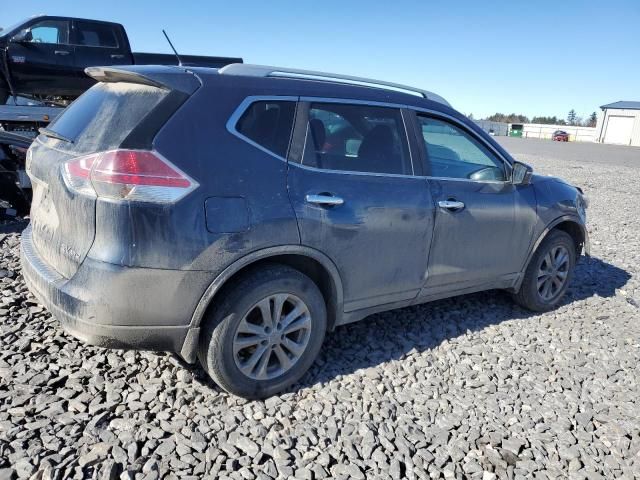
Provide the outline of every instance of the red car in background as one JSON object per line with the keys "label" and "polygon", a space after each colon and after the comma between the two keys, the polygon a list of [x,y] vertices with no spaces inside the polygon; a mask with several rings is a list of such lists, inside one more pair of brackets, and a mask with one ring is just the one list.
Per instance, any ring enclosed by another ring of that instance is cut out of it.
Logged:
{"label": "red car in background", "polygon": [[557,130],[553,133],[552,137],[552,141],[559,141],[568,142],[569,140],[569,134],[566,132],[561,130]]}

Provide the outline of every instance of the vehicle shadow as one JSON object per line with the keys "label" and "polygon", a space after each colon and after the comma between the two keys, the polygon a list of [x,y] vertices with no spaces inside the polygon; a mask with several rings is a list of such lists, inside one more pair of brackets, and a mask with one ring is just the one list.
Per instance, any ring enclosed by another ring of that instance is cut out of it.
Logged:
{"label": "vehicle shadow", "polygon": [[[340,327],[328,335],[319,359],[300,383],[291,387],[294,391],[377,365],[402,358],[412,351],[425,351],[436,347],[447,340],[509,320],[525,320],[538,314],[524,309],[515,304],[508,293],[501,291],[489,291],[451,298],[373,315],[360,322]],[[615,291],[625,285],[631,277],[629,272],[594,257],[582,259],[578,265],[571,284],[563,301],[563,305],[593,297],[610,297],[615,295]]]}
{"label": "vehicle shadow", "polygon": [[[422,352],[436,347],[447,340],[509,320],[525,320],[538,314],[524,309],[515,304],[508,294],[502,291],[488,291],[436,301],[421,305],[375,314],[359,322],[339,327],[327,335],[320,356],[302,380],[288,389],[289,393],[321,383],[393,360],[401,359],[413,350]],[[563,305],[593,297],[610,297],[615,295],[615,291],[625,285],[631,277],[629,272],[594,257],[582,259],[576,268],[575,275],[564,299]],[[180,362],[193,372],[196,381],[217,392],[222,392],[200,367]]]}

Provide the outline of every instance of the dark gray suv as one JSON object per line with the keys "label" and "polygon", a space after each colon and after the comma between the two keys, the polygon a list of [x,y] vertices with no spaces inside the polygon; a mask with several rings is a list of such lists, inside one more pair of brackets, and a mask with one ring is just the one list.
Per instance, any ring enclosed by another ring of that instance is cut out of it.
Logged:
{"label": "dark gray suv", "polygon": [[377,312],[488,289],[510,290],[519,304],[536,312],[555,308],[561,300],[581,252],[589,253],[585,217],[586,202],[580,190],[557,178],[536,176],[527,165],[517,162],[488,135],[435,94],[400,85],[324,73],[235,64],[219,70],[173,67],[88,68],[88,73],[100,82],[74,102],[48,129],[43,129],[28,153],[27,166],[33,185],[31,224],[22,237],[22,271],[30,289],[71,334],[87,342],[108,347],[175,351],[189,363],[197,360],[223,389],[248,398],[269,396],[297,382],[318,355],[326,331]]}

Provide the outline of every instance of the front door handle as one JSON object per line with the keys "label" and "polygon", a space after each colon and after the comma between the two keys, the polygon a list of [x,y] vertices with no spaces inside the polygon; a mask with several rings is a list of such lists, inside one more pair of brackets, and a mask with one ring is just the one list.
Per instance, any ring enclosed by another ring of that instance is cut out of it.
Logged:
{"label": "front door handle", "polygon": [[442,200],[438,202],[438,206],[443,209],[450,211],[457,211],[461,210],[465,207],[465,203],[455,200],[450,200]]}
{"label": "front door handle", "polygon": [[69,51],[61,50],[55,50],[54,53],[56,55],[60,55],[65,56],[69,54]]}
{"label": "front door handle", "polygon": [[314,194],[308,194],[305,198],[308,203],[325,206],[338,206],[344,204],[344,200],[342,198],[330,195],[322,194],[312,195]]}
{"label": "front door handle", "polygon": [[122,54],[112,54],[109,56],[113,59],[120,59],[124,58],[124,55]]}

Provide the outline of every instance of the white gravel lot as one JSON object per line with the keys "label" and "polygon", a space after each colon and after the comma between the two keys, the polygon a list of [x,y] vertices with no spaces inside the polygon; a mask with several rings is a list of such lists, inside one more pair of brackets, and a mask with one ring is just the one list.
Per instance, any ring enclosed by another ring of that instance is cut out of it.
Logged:
{"label": "white gravel lot", "polygon": [[640,187],[640,149],[500,139],[509,150],[541,172],[561,176],[584,188],[590,200],[589,217],[593,259],[581,262],[565,302],[557,311],[536,316],[514,305],[505,293],[495,292],[471,295],[378,315],[330,333],[321,357],[299,384],[288,393],[263,401],[248,402],[220,391],[199,368],[185,365],[170,354],[112,351],[83,345],[62,331],[53,318],[25,291],[18,262],[18,233],[0,235],[0,478],[98,478],[102,479],[275,478],[480,478],[640,478]]}

